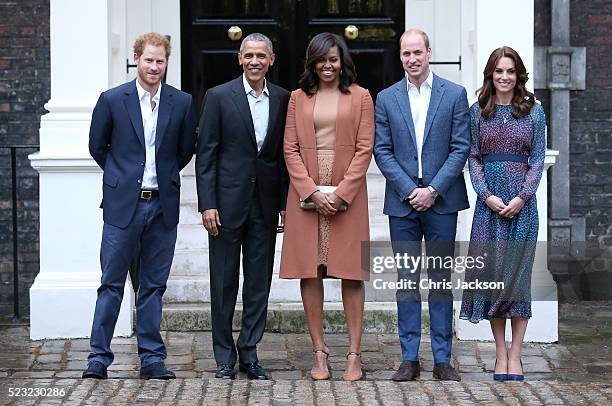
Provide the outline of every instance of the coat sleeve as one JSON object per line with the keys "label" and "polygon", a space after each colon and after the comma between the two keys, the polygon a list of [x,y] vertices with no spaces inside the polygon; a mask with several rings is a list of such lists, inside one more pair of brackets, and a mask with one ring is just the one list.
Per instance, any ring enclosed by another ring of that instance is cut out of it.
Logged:
{"label": "coat sleeve", "polygon": [[179,166],[179,170],[182,170],[190,161],[193,157],[196,140],[196,130],[193,113],[192,95],[188,95],[188,105],[182,121],[178,144],[177,159]]}
{"label": "coat sleeve", "polygon": [[360,189],[371,161],[374,139],[374,109],[372,99],[367,89],[361,97],[361,108],[360,121],[356,137],[355,154],[351,161],[343,178],[339,183],[335,193],[346,202],[350,204],[357,194]]}
{"label": "coat sleeve", "polygon": [[467,92],[464,87],[457,96],[453,107],[452,124],[450,139],[450,150],[447,158],[429,184],[438,191],[442,198],[448,190],[456,181],[457,177],[461,176],[463,170],[469,155],[470,145],[470,117],[467,99]]}
{"label": "coat sleeve", "polygon": [[376,125],[375,130],[374,157],[379,168],[388,183],[396,192],[400,197],[402,203],[417,186],[411,177],[404,170],[400,165],[395,154],[392,135],[392,131],[390,126],[388,112],[384,101],[385,95],[379,92],[376,103],[375,114]]}
{"label": "coat sleeve", "polygon": [[89,134],[89,152],[101,169],[104,170],[108,152],[111,147],[111,142],[113,125],[112,116],[107,102],[104,93],[102,93],[99,98],[93,111]]}
{"label": "coat sleeve", "polygon": [[218,96],[209,90],[205,95],[203,101],[202,113],[200,118],[195,167],[198,201],[198,211],[201,212],[207,209],[217,208],[217,199],[216,195],[217,185],[217,157],[220,143],[221,119],[221,114]]}
{"label": "coat sleeve", "polygon": [[[286,211],[286,206],[287,198],[289,183],[289,176],[286,165],[284,155],[284,144],[281,142],[278,147],[277,160],[279,164],[280,176],[280,186],[281,190],[280,197],[280,206],[281,211]],[[286,107],[288,102],[288,92],[286,97],[285,95],[282,100],[284,108]],[[283,136],[284,139],[284,133]]]}
{"label": "coat sleeve", "polygon": [[316,184],[309,174],[300,154],[300,149],[299,140],[297,134],[296,117],[300,117],[300,112],[296,110],[296,92],[294,91],[291,95],[289,102],[286,121],[284,139],[284,150],[285,162],[291,183],[303,201],[318,189]]}

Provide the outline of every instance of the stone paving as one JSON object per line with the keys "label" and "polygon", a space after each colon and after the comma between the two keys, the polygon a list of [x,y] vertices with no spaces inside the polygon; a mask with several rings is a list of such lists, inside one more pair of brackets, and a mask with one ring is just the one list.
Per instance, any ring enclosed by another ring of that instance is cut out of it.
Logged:
{"label": "stone paving", "polygon": [[273,380],[265,382],[250,381],[241,373],[233,383],[212,378],[215,364],[212,352],[210,332],[164,332],[168,353],[167,366],[176,372],[178,379],[172,381],[138,380],[138,361],[135,337],[114,339],[115,362],[110,368],[108,381],[82,380],[80,376],[86,364],[89,345],[86,339],[29,341],[27,327],[16,327],[0,330],[0,404],[162,404],[166,405],[231,404],[287,405],[292,404],[398,404],[612,404],[612,303],[586,303],[560,306],[560,342],[556,344],[525,344],[523,359],[527,382],[493,383],[492,377],[495,355],[493,343],[456,341],[453,348],[453,362],[462,375],[462,382],[440,382],[432,379],[433,362],[428,337],[424,336],[421,348],[422,375],[416,382],[396,383],[388,380],[400,361],[400,350],[397,337],[392,334],[364,334],[362,356],[366,377],[362,382],[346,383],[341,380],[347,347],[346,334],[327,334],[326,339],[331,349],[332,381],[314,382],[307,376],[312,360],[309,338],[303,334],[265,334],[258,352],[261,363],[271,372]]}

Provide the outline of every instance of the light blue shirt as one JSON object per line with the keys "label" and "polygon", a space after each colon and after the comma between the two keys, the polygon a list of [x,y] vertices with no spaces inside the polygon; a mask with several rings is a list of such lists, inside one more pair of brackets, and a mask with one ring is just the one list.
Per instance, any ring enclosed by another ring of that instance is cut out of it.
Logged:
{"label": "light blue shirt", "polygon": [[257,144],[258,151],[260,150],[264,142],[267,133],[269,117],[269,92],[267,87],[267,83],[264,78],[264,88],[259,96],[256,95],[256,91],[252,89],[243,73],[243,83],[251,113]]}

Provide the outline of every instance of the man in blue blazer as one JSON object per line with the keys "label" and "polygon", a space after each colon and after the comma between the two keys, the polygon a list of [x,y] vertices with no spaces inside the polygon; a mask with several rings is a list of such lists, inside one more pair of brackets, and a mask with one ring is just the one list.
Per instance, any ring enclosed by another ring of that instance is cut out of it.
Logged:
{"label": "man in blue blazer", "polygon": [[[458,212],[469,207],[464,179],[462,174],[469,152],[470,140],[468,103],[465,89],[432,73],[429,67],[431,51],[427,34],[420,30],[412,29],[405,32],[400,39],[400,57],[406,74],[405,78],[379,93],[376,104],[376,132],[374,155],[378,166],[386,179],[384,213],[389,216],[390,233],[394,252],[417,257],[421,257],[421,240],[425,238],[427,257],[453,257]],[[398,267],[398,277],[414,287],[397,291],[398,326],[403,362],[392,379],[396,381],[412,380],[419,376],[419,348],[421,332],[420,270]],[[431,342],[434,358],[434,378],[445,380],[461,380],[451,363],[453,293],[448,289],[430,289],[428,299],[431,324]],[[450,281],[450,270],[430,265],[427,270],[429,280],[433,282]]]}
{"label": "man in blue blazer", "polygon": [[165,368],[166,350],[160,332],[162,301],[173,258],[179,217],[180,185],[179,171],[191,160],[195,147],[195,123],[193,117],[191,96],[162,82],[170,53],[170,42],[159,33],[148,33],[137,38],[134,44],[134,57],[137,67],[137,79],[102,93],[93,111],[89,137],[89,149],[92,156],[103,171],[103,229],[100,255],[102,274],[95,310],[90,341],[91,349],[88,365],[82,377],[103,379],[107,377],[107,368],[114,359],[110,346],[120,307],[129,266],[140,246],[140,280],[136,306],[138,349],[141,365],[140,378],[172,379],[176,375]]}

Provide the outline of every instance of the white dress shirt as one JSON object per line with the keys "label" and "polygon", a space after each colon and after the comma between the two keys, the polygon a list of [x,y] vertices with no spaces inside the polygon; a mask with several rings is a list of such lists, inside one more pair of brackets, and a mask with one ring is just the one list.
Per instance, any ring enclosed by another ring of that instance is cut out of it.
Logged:
{"label": "white dress shirt", "polygon": [[256,91],[252,89],[243,73],[243,83],[250,109],[254,127],[258,151],[260,150],[264,142],[267,133],[269,117],[269,92],[267,86],[267,82],[264,78],[264,86],[263,90],[259,96],[256,95]]}
{"label": "white dress shirt", "polygon": [[[158,186],[156,173],[155,152],[155,147],[156,131],[158,116],[160,96],[162,84],[160,83],[156,94],[151,98],[150,93],[143,88],[136,79],[136,85],[138,93],[144,132],[145,150],[145,167],[142,182],[142,189],[151,190],[157,190]],[[156,104],[152,109],[152,100]]]}
{"label": "white dress shirt", "polygon": [[421,157],[424,138],[424,133],[427,114],[431,97],[433,78],[433,72],[430,70],[428,77],[420,86],[420,90],[407,79],[407,87],[412,118],[414,126],[417,146],[418,162],[418,177],[423,178],[422,169],[422,161]]}

